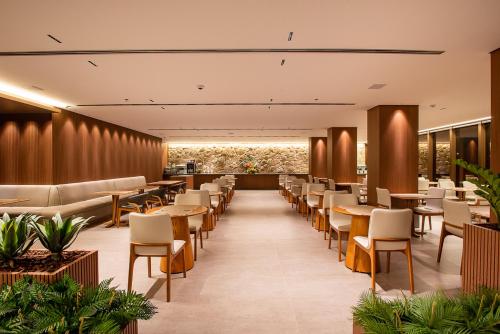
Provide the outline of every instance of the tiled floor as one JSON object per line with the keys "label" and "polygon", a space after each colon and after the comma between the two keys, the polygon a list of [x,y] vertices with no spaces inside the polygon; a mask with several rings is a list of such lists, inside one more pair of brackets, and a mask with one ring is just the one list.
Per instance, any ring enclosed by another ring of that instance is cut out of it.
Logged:
{"label": "tiled floor", "polygon": [[[328,250],[322,234],[312,229],[310,224],[292,210],[289,204],[275,191],[238,191],[230,207],[206,242],[193,269],[188,272],[186,280],[178,276],[172,282],[172,301],[166,304],[164,276],[159,270],[159,260],[153,260],[154,278],[147,278],[145,259],[139,259],[136,263],[134,289],[147,294],[158,307],[159,312],[152,320],[140,323],[140,333],[352,333],[352,323],[350,309],[356,302],[360,294],[369,288],[370,278],[367,274],[353,273],[337,260],[336,249]],[[445,243],[441,265],[436,264],[437,246],[440,228],[439,219],[434,219],[433,230],[422,240],[414,240],[413,246],[416,291],[422,293],[438,289],[454,290],[460,287],[460,267],[461,239],[449,236]],[[115,277],[114,283],[126,289],[128,261],[128,227],[106,229],[98,225],[82,233],[73,248],[98,249],[100,278]],[[377,277],[377,291],[382,295],[393,296],[408,288],[406,261],[401,254],[394,254],[390,274],[380,273]]]}

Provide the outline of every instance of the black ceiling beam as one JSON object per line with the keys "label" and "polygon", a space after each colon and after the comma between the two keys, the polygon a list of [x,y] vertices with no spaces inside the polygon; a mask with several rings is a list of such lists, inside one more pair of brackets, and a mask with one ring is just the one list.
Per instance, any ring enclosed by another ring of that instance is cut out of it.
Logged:
{"label": "black ceiling beam", "polygon": [[284,102],[263,102],[261,103],[121,103],[99,104],[79,104],[75,106],[80,107],[102,107],[125,106],[352,106],[356,103],[330,102],[290,102],[292,103]]}
{"label": "black ceiling beam", "polygon": [[62,50],[40,51],[6,51],[0,52],[0,57],[25,56],[49,56],[82,55],[103,55],[126,54],[208,54],[231,53],[339,53],[362,54],[394,54],[417,55],[439,55],[444,53],[444,51],[438,50],[422,50],[400,49],[366,49],[344,48],[249,48],[237,49],[229,48],[227,49],[129,49],[107,50]]}

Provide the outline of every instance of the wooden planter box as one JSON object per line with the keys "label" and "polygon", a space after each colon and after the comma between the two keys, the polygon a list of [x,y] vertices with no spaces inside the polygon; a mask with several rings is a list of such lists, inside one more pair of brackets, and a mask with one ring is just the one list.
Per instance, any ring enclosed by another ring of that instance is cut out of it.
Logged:
{"label": "wooden planter box", "polygon": [[358,325],[353,321],[353,334],[364,334],[365,332],[362,327]]}
{"label": "wooden planter box", "polygon": [[478,288],[482,286],[491,288],[500,289],[500,231],[481,226],[482,225],[464,224],[464,232],[462,280],[462,287],[465,292],[474,292]]}
{"label": "wooden planter box", "polygon": [[120,332],[123,334],[138,334],[138,324],[137,320],[133,320]]}
{"label": "wooden planter box", "polygon": [[99,282],[98,273],[98,251],[89,251],[88,253],[80,257],[74,261],[66,265],[51,273],[45,272],[0,272],[0,286],[5,284],[9,285],[13,285],[17,280],[21,279],[25,276],[30,276],[40,282],[51,283],[61,279],[66,273],[76,281],[84,286],[97,286]]}

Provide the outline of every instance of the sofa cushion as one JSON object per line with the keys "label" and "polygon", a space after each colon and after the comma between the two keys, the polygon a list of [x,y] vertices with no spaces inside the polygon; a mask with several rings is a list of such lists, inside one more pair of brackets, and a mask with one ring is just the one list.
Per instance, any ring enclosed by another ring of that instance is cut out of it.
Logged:
{"label": "sofa cushion", "polygon": [[136,177],[119,178],[110,180],[114,182],[114,189],[119,190],[124,190],[133,189],[137,187],[142,186],[146,184],[146,180],[144,176],[134,176]]}
{"label": "sofa cushion", "polygon": [[[12,204],[18,207],[45,207],[49,205],[49,197],[51,190],[54,186],[48,185],[0,185],[0,198],[21,199],[29,199],[29,201]],[[0,207],[0,211],[2,210]]]}
{"label": "sofa cushion", "polygon": [[94,198],[103,196],[96,193],[102,191],[116,190],[115,189],[113,180],[100,180],[98,181],[93,181],[76,183],[62,184],[56,186],[58,193],[59,201],[51,202],[50,205],[65,205],[77,202],[84,201]]}

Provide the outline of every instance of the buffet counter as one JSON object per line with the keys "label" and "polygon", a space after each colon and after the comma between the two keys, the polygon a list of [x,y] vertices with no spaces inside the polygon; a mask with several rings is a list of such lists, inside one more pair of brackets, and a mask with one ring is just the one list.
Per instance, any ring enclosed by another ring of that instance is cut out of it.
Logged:
{"label": "buffet counter", "polygon": [[[278,178],[279,174],[262,174],[232,174],[237,178],[236,183],[236,190],[278,190]],[[210,183],[214,179],[227,174],[191,174],[187,175],[178,175],[168,177],[174,179],[185,178],[190,179],[192,178],[193,189],[198,189],[202,183]],[[288,174],[291,175],[295,175],[301,178],[307,179],[307,174]]]}

